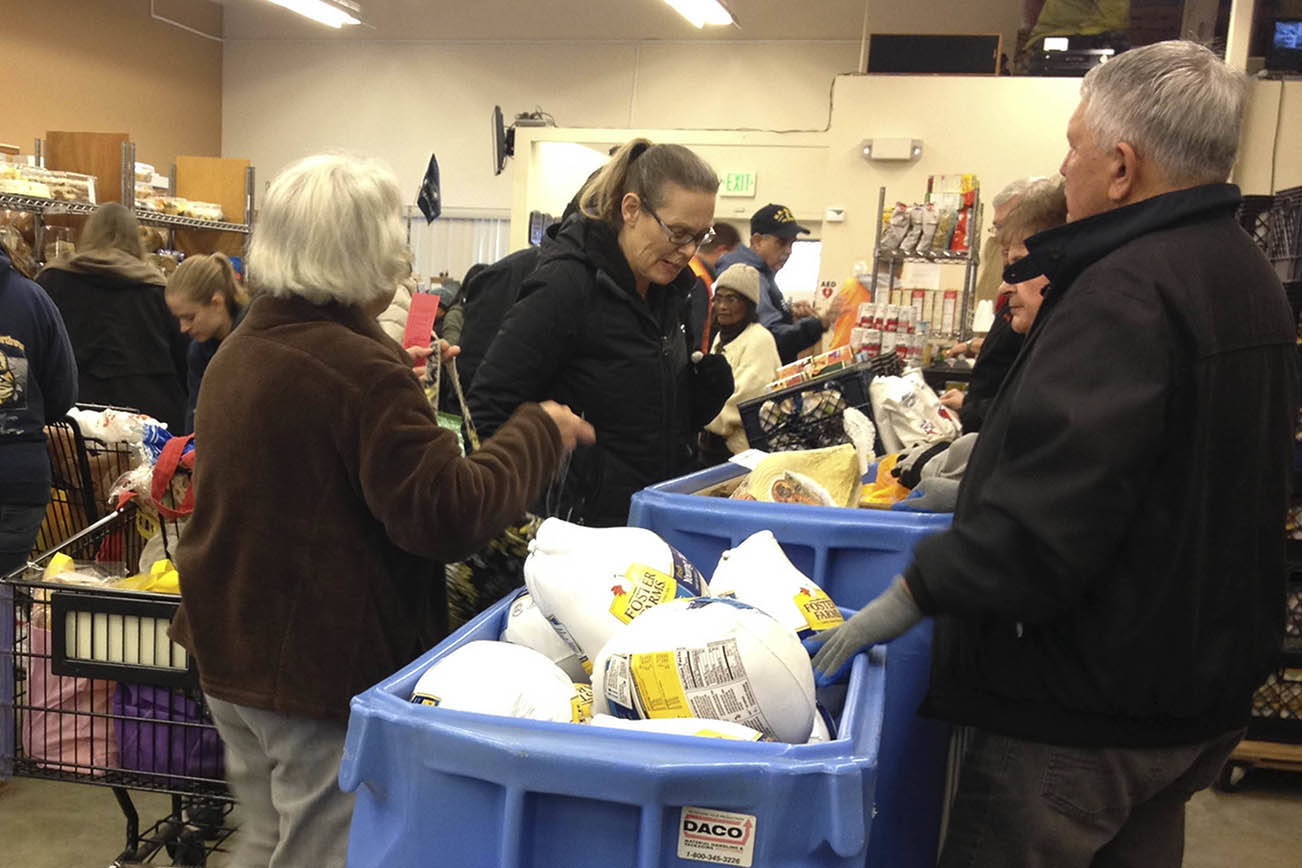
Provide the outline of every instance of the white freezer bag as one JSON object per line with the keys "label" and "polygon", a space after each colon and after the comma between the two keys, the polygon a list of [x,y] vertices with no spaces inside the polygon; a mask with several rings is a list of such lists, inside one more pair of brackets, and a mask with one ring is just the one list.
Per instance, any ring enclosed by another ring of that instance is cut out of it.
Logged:
{"label": "white freezer bag", "polygon": [[534,602],[562,639],[573,649],[585,671],[591,672],[591,661],[616,631],[650,609],[672,599],[697,597],[709,593],[706,581],[696,568],[652,531],[639,528],[590,528],[550,517],[540,525],[524,567],[525,584]]}
{"label": "white freezer bag", "polygon": [[820,587],[791,564],[772,532],[765,529],[752,535],[736,547],[723,553],[710,580],[711,595],[715,597],[731,597],[765,612],[803,637],[842,624],[844,618],[835,604]]}
{"label": "white freezer bag", "polygon": [[596,714],[590,722],[594,726],[642,732],[651,732],[746,741],[757,741],[764,740],[764,734],[749,727],[729,721],[688,718],[671,718],[630,720],[605,714]]}
{"label": "white freezer bag", "polygon": [[576,686],[558,666],[538,652],[515,644],[477,639],[462,646],[434,663],[419,679],[410,699],[412,703],[456,710],[556,722],[574,722],[578,714],[575,706],[579,700]]}
{"label": "white freezer bag", "polygon": [[563,640],[537,606],[530,594],[526,592],[519,595],[512,603],[508,611],[506,624],[500,635],[500,640],[529,648],[542,654],[557,665],[575,682],[585,683],[589,681],[589,676],[575,651]]}
{"label": "white freezer bag", "polygon": [[795,744],[805,743],[811,732],[815,710],[814,683],[808,654],[794,632],[763,612],[732,599],[701,598],[689,600],[676,600],[656,606],[616,633],[596,657],[593,673],[593,711],[629,719],[652,719],[686,717],[733,721],[759,731],[774,740]]}

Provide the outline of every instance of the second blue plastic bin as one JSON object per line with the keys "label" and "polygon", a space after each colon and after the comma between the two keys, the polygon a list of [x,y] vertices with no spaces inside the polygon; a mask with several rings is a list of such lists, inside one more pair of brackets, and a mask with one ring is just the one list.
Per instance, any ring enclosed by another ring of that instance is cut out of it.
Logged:
{"label": "second blue plastic bin", "polygon": [[[633,497],[628,524],[651,529],[684,554],[708,579],[723,552],[760,530],[771,530],[794,565],[814,580],[841,606],[857,610],[877,596],[911,561],[913,549],[922,538],[949,527],[952,515],[759,503],[693,494],[745,473],[738,465],[726,464],[648,488]],[[945,790],[950,727],[916,715],[929,682],[931,627],[930,619],[888,644],[885,709],[879,767],[873,839],[868,859],[869,868],[931,868],[935,865]]]}

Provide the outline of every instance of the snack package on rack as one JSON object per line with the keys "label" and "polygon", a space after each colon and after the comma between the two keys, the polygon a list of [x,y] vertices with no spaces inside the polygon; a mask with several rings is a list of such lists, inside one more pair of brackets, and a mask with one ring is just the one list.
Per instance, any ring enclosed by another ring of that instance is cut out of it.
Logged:
{"label": "snack package on rack", "polygon": [[920,255],[927,255],[931,250],[939,223],[939,215],[933,203],[929,202],[923,206],[922,221],[922,232],[916,246],[916,252]]}
{"label": "snack package on rack", "polygon": [[899,246],[899,253],[906,255],[913,254],[917,248],[923,232],[923,205],[915,204],[909,208],[909,228],[903,240]]}
{"label": "snack package on rack", "polygon": [[888,220],[880,245],[880,252],[892,254],[898,251],[909,230],[909,206],[902,202],[897,202]]}

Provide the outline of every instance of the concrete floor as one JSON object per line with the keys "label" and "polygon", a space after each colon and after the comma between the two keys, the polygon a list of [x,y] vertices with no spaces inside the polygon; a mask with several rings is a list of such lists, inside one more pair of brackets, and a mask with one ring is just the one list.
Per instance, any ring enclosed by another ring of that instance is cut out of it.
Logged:
{"label": "concrete floor", "polygon": [[[124,847],[124,821],[111,791],[100,787],[16,778],[0,786],[0,864],[26,868],[102,868],[111,864]],[[1185,868],[1298,868],[1302,863],[1302,774],[1255,770],[1248,776],[1241,791],[1231,795],[1207,790],[1194,797],[1188,809]],[[132,793],[144,826],[170,812],[169,798],[153,794]],[[209,868],[226,868],[227,855],[218,853],[208,860]],[[168,865],[166,854],[159,854],[153,865]]]}

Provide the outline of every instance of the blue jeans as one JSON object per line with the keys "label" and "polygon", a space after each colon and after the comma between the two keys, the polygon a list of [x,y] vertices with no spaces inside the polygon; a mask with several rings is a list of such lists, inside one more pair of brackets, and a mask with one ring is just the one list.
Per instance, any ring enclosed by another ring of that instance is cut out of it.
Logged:
{"label": "blue jeans", "polygon": [[1210,785],[1244,733],[1240,729],[1201,744],[1166,748],[1127,749],[1062,747],[1024,741],[974,729],[963,758],[939,868],[1179,868],[1183,857],[1185,803],[1194,793]]}

